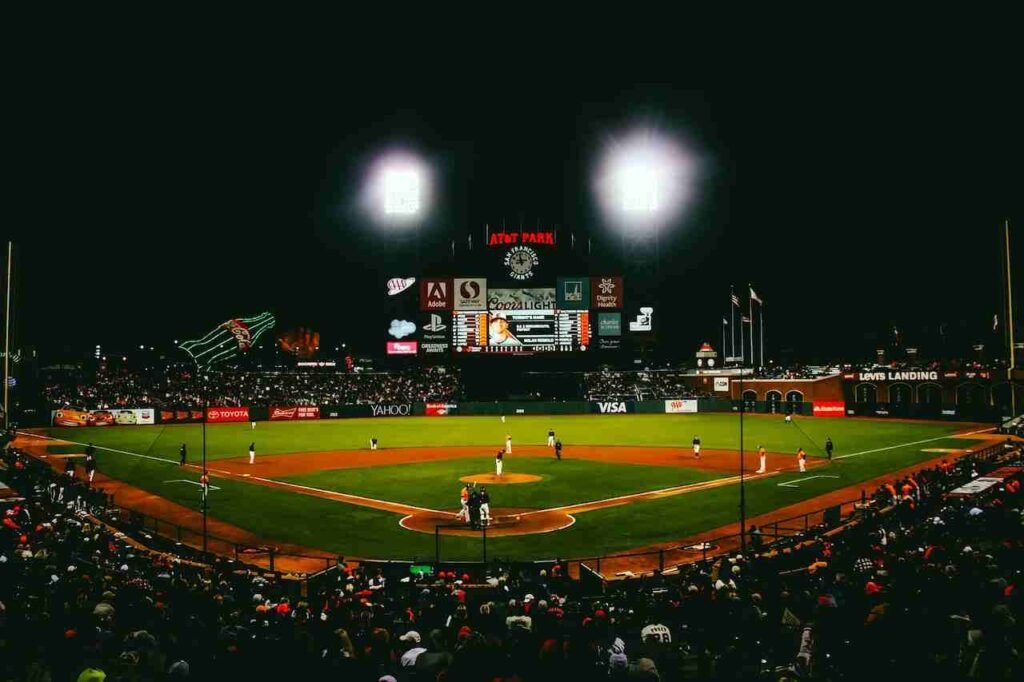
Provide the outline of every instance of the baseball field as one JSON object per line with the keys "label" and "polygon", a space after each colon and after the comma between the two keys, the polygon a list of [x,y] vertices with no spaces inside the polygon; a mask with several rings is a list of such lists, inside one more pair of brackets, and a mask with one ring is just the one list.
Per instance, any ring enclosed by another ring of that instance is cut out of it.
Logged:
{"label": "baseball field", "polygon": [[[210,515],[222,528],[235,528],[268,544],[279,543],[353,557],[432,560],[435,550],[435,526],[442,525],[444,559],[479,559],[481,536],[453,526],[463,480],[478,480],[488,487],[495,524],[487,535],[489,556],[519,559],[590,556],[643,548],[709,533],[736,521],[739,495],[740,419],[734,414],[689,415],[592,415],[582,416],[430,417],[273,422],[207,425],[206,433],[207,462],[211,474]],[[797,417],[789,424],[780,416],[749,416],[744,420],[743,439],[748,514],[754,516],[834,496],[884,475],[977,446],[988,437],[986,425]],[[137,500],[148,514],[160,508],[169,520],[187,523],[200,508],[199,466],[203,439],[201,425],[47,428],[22,437],[20,442],[58,466],[65,457],[79,458],[88,442],[96,446],[99,482],[116,488],[115,501]],[[500,480],[494,476],[494,457],[508,434],[514,441]],[[560,462],[545,442],[550,428],[565,445]],[[799,474],[795,454],[802,446],[809,456],[808,472]],[[759,444],[768,450],[766,473],[757,474]],[[690,443],[695,434],[703,441],[702,457],[695,459]],[[832,463],[825,459],[824,442],[829,436],[836,445]],[[187,444],[188,465],[178,466],[179,446]],[[248,447],[256,443],[255,464],[249,464]],[[379,439],[379,450],[368,449],[372,437]]]}

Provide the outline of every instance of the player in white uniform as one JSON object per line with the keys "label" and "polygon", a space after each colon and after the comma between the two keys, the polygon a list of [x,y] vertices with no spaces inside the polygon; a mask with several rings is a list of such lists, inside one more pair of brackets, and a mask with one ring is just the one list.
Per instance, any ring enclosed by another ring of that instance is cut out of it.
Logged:
{"label": "player in white uniform", "polygon": [[479,493],[480,501],[480,516],[482,525],[489,526],[491,521],[490,507],[489,506],[490,499],[485,487],[481,486]]}
{"label": "player in white uniform", "polygon": [[554,447],[555,443],[555,433],[553,429],[549,429],[547,437],[547,447]]}
{"label": "player in white uniform", "polygon": [[505,443],[505,454],[512,454],[512,438],[510,434],[507,433]]}

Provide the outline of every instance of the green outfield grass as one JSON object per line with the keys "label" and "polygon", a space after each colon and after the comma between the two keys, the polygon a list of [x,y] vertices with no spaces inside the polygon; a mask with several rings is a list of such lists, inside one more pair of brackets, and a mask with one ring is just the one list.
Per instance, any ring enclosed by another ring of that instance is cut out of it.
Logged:
{"label": "green outfield grass", "polygon": [[[260,423],[253,433],[248,424],[208,426],[208,446],[213,458],[243,456],[250,440],[256,440],[260,454],[363,448],[370,435],[377,435],[383,446],[476,445],[492,449],[510,431],[518,445],[543,443],[548,428],[555,428],[570,454],[572,443],[687,446],[694,433],[700,434],[706,448],[737,448],[738,418],[727,415],[623,415],[511,417],[503,425],[497,417],[427,418]],[[793,453],[800,444],[817,457],[826,434],[835,440],[837,461],[815,469],[808,475],[828,475],[836,478],[806,478],[790,472],[747,482],[748,512],[754,516],[935,457],[922,448],[968,447],[971,441],[947,439],[963,425],[808,418],[786,425],[781,418],[745,419],[745,445],[752,450],[760,441],[771,451]],[[402,530],[395,514],[228,479],[213,480],[221,489],[211,493],[211,515],[276,541],[303,544],[347,555],[403,559],[433,557],[434,536]],[[488,539],[488,555],[514,558],[591,556],[684,537],[736,521],[738,487],[730,486],[583,513],[569,529],[546,534]],[[101,448],[97,466],[104,473],[194,509],[199,509],[198,487],[172,481],[199,476],[176,467],[178,444],[188,441],[191,461],[198,460],[201,434],[199,425],[48,430],[52,436],[80,443],[91,441]],[[550,507],[713,478],[713,473],[677,468],[575,461],[567,454],[566,460],[512,459],[507,470],[543,476],[543,482],[491,488],[495,506]],[[454,508],[460,475],[492,472],[494,459],[486,455],[478,458],[320,472],[290,479],[304,484],[435,508]],[[441,550],[444,558],[480,558],[479,538],[443,537]],[[791,454],[782,462],[769,462],[770,467],[794,464]],[[53,450],[81,452],[79,444]],[[797,488],[778,484],[798,480]]]}
{"label": "green outfield grass", "polygon": [[[601,445],[678,446],[687,450],[694,435],[699,433],[705,448],[739,449],[738,418],[732,414],[698,414],[694,415],[623,415],[509,416],[504,424],[499,417],[427,417],[325,420],[296,422],[260,422],[253,431],[248,423],[208,425],[207,430],[207,454],[210,459],[245,456],[250,442],[256,442],[258,454],[367,449],[370,437],[378,437],[381,447],[465,445],[499,447],[510,433],[516,445],[544,445],[549,427],[554,429],[568,449],[574,444]],[[802,445],[810,456],[822,456],[825,437],[831,436],[836,446],[836,455],[936,437],[957,431],[961,427],[951,423],[884,422],[847,419],[799,418],[789,425],[780,417],[755,416],[745,419],[744,433],[745,445],[753,451],[759,443],[774,452],[794,452]],[[202,445],[201,425],[170,425],[166,426],[124,426],[47,429],[50,436],[176,460],[180,443],[187,443],[191,458],[199,457]]]}

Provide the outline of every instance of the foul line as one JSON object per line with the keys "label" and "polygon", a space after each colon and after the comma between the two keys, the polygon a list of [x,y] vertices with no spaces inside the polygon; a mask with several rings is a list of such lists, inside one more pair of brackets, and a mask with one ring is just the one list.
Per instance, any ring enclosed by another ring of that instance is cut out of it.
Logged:
{"label": "foul line", "polygon": [[956,437],[970,436],[995,430],[996,427],[989,427],[989,428],[968,432],[950,434],[938,437],[921,440],[892,446],[888,446],[839,456],[832,458],[836,460],[868,454],[885,451],[943,440]]}

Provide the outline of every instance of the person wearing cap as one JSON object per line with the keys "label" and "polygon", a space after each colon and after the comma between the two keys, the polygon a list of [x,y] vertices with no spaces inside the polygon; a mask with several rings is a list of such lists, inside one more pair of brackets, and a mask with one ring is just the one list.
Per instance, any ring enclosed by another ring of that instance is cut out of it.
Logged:
{"label": "person wearing cap", "polygon": [[492,346],[522,346],[522,342],[510,331],[506,313],[498,312],[491,315],[489,326],[489,333],[488,344]]}
{"label": "person wearing cap", "polygon": [[425,647],[421,646],[422,639],[419,633],[413,629],[398,637],[403,651],[400,657],[400,665],[404,668],[408,668],[414,666],[419,656],[427,650]]}

